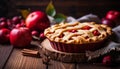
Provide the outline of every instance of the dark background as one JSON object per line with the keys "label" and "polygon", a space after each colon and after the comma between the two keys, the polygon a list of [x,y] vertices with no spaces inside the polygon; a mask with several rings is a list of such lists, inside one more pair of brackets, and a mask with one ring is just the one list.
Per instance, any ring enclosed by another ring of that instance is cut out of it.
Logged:
{"label": "dark background", "polygon": [[[99,17],[103,17],[106,13],[107,11],[112,10],[116,10],[120,11],[120,0],[52,0],[57,12],[58,13],[62,13],[68,16],[72,16],[76,18],[80,17],[87,14],[92,13],[98,15]],[[51,0],[2,0],[7,2],[7,6],[3,6],[4,11],[6,11],[5,8],[8,8],[7,12],[8,12],[10,13],[6,15],[12,16],[10,15],[15,15],[17,14],[15,10],[28,9],[28,8],[32,10],[30,11],[41,10],[45,12],[46,7]],[[3,3],[1,2],[0,2],[1,4]]]}

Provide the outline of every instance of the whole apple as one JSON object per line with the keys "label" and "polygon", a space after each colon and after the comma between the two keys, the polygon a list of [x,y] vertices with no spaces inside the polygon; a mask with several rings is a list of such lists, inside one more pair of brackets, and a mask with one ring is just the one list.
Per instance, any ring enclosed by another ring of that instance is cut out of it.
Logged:
{"label": "whole apple", "polygon": [[30,30],[28,28],[24,27],[19,27],[21,28],[14,28],[10,33],[10,43],[15,47],[24,47],[29,46],[32,40],[32,36]]}
{"label": "whole apple", "polygon": [[103,65],[108,65],[106,66],[111,65],[112,65],[113,60],[112,56],[108,55],[106,56],[104,56],[102,60]]}
{"label": "whole apple", "polygon": [[50,22],[47,16],[44,12],[39,11],[35,11],[35,12],[30,13],[27,17],[25,21],[26,25],[26,27],[30,29],[31,30],[36,30],[40,32],[45,30],[44,29],[50,26]]}
{"label": "whole apple", "polygon": [[6,21],[6,18],[4,17],[0,17],[0,22],[5,21]]}
{"label": "whole apple", "polygon": [[3,28],[7,28],[7,22],[3,21],[4,22],[0,22],[0,29]]}
{"label": "whole apple", "polygon": [[12,18],[12,22],[15,24],[16,24],[20,23],[21,17],[19,16],[15,16]]}
{"label": "whole apple", "polygon": [[40,33],[39,37],[40,37],[42,40],[46,38],[44,34],[45,33]]}
{"label": "whole apple", "polygon": [[107,12],[106,17],[107,19],[115,21],[120,17],[120,12],[115,10],[111,10]]}
{"label": "whole apple", "polygon": [[35,30],[34,30],[32,31],[31,32],[32,36],[40,37],[39,36],[39,32]]}
{"label": "whole apple", "polygon": [[0,28],[0,43],[2,44],[9,43],[9,38],[10,30],[6,28],[2,28],[1,30]]}
{"label": "whole apple", "polygon": [[109,27],[113,27],[112,28],[116,26],[116,23],[111,20],[104,18],[103,17],[101,23],[109,26]]}

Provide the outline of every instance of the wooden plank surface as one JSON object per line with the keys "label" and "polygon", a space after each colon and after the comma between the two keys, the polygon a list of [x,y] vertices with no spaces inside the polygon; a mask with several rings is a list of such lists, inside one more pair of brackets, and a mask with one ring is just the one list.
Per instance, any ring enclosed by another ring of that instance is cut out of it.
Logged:
{"label": "wooden plank surface", "polygon": [[[46,64],[43,64],[42,60],[43,58],[32,57],[28,56],[23,56],[21,52],[22,49],[20,49],[14,48],[13,50],[13,47],[9,45],[1,46],[0,44],[0,69],[120,69],[120,68],[119,64],[117,67],[113,67],[107,66],[108,67],[98,64],[91,64],[75,63],[64,63],[59,61],[51,60],[50,60],[49,64],[45,65]],[[28,49],[35,49],[39,50],[40,53],[41,51],[41,49],[39,47],[35,46],[32,47]]]}
{"label": "wooden plank surface", "polygon": [[0,45],[0,69],[2,69],[6,63],[13,49],[13,47],[9,45]]}
{"label": "wooden plank surface", "polygon": [[57,61],[51,60],[50,63],[50,65],[48,65],[48,69],[76,69],[76,64],[74,63],[64,63]]}
{"label": "wooden plank surface", "polygon": [[16,47],[13,51],[13,52],[10,57],[7,63],[6,64],[6,65],[4,69],[45,69],[46,67],[47,66],[42,63],[42,59],[40,58],[27,56],[23,56],[21,52],[22,49],[16,49]]}

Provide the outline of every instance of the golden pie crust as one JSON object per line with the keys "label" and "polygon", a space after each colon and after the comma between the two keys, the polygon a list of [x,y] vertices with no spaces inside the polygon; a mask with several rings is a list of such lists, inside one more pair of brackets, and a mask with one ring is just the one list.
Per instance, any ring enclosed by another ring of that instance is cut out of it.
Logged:
{"label": "golden pie crust", "polygon": [[61,23],[53,25],[50,27],[46,29],[45,28],[44,35],[51,41],[58,42],[68,44],[83,44],[92,43],[96,43],[104,40],[109,36],[112,34],[112,29],[106,25],[100,24],[98,24],[94,22],[87,22],[79,23],[81,22],[77,22],[73,23]]}

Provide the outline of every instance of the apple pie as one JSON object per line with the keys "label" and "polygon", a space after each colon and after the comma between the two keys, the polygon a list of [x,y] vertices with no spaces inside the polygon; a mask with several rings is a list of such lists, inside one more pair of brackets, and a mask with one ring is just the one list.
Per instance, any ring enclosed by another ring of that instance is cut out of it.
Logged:
{"label": "apple pie", "polygon": [[44,34],[50,42],[52,47],[57,50],[59,51],[66,52],[75,53],[84,52],[88,50],[93,51],[98,49],[104,46],[103,43],[105,43],[107,38],[112,34],[112,29],[106,25],[100,24],[98,24],[94,22],[87,22],[79,23],[81,22],[77,22],[73,23],[61,23],[53,25],[50,27],[46,29],[45,28]]}

